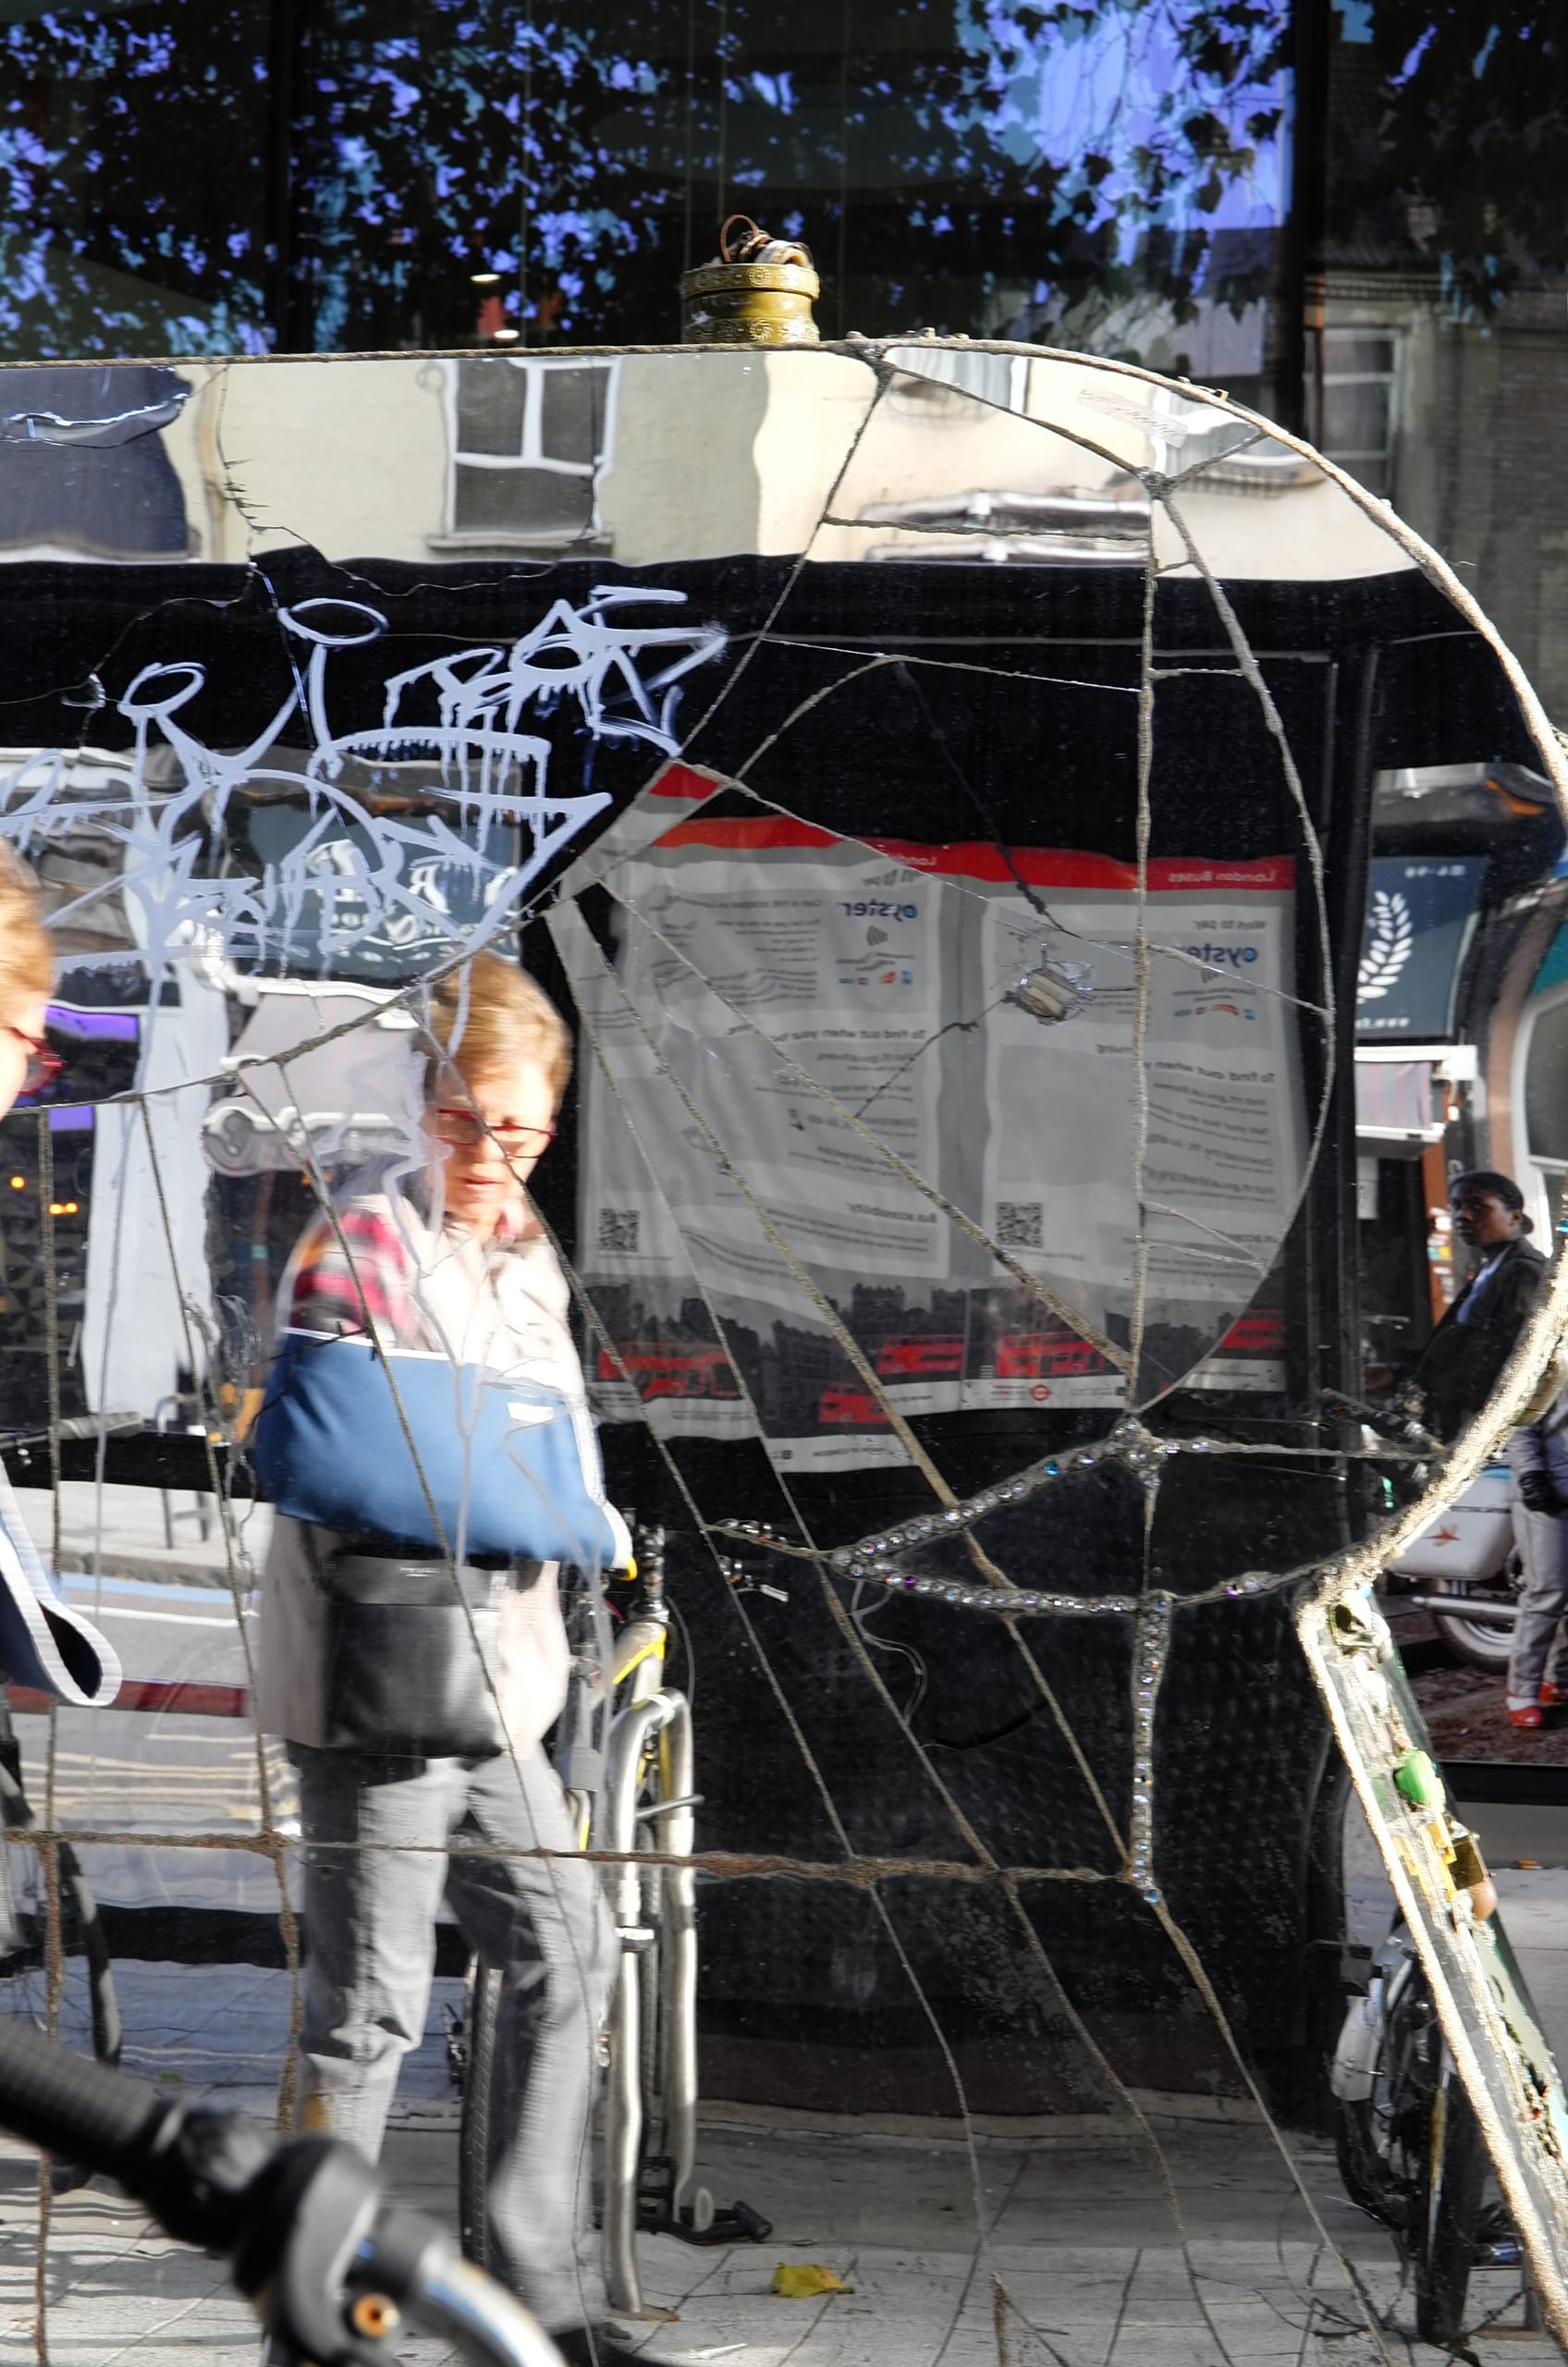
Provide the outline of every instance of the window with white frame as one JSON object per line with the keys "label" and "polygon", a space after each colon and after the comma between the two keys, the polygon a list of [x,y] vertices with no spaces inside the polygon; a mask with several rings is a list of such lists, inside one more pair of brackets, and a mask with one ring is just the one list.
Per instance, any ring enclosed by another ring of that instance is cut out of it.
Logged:
{"label": "window with white frame", "polygon": [[1309,351],[1307,383],[1309,439],[1371,493],[1381,496],[1392,493],[1399,343],[1398,334],[1371,326],[1325,327],[1316,332],[1319,352]]}
{"label": "window with white frame", "polygon": [[457,362],[453,396],[447,536],[465,543],[552,546],[599,540],[597,484],[612,432],[616,364],[552,357],[488,355],[467,357]]}
{"label": "window with white frame", "polygon": [[935,382],[986,402],[1022,412],[1027,410],[1029,359],[1004,353],[913,345],[897,349],[887,357],[906,377],[894,388],[899,399],[909,400],[918,391],[907,383],[912,378]]}

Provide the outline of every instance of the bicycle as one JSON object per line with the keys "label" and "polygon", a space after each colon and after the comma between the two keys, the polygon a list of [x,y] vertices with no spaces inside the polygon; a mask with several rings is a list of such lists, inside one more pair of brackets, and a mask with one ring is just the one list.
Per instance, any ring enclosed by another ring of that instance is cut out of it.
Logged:
{"label": "bicycle", "polygon": [[1379,1951],[1354,1947],[1346,1951],[1344,1980],[1354,1997],[1333,2057],[1330,2084],[1336,2104],[1335,2142],[1341,2177],[1351,2199],[1390,2230],[1412,2279],[1419,2336],[1448,2349],[1461,2340],[1471,2274],[1476,2267],[1521,2268],[1524,2253],[1502,2204],[1482,2202],[1489,2165],[1479,2123],[1443,2037],[1428,1982],[1407,1929],[1398,1919]]}
{"label": "bicycle", "polygon": [[[39,1829],[24,1787],[20,1749],[3,1686],[0,1682],[0,2018],[19,2020],[43,2031],[50,2018],[51,1960],[49,1882],[37,1843]],[[86,1973],[87,2029],[80,2034],[90,2041],[95,2058],[111,2067],[118,2064],[123,2042],[123,2028],[106,1939],[92,1895],[71,1845],[58,1838],[54,1845],[59,1966],[80,1955]],[[50,2186],[56,2195],[75,2190],[91,2173],[54,2153],[50,2159]],[[22,1847],[5,1838],[21,1835]]]}
{"label": "bicycle", "polygon": [[226,2259],[237,2287],[253,2301],[271,2338],[273,2367],[378,2367],[396,2357],[404,2318],[449,2342],[477,2367],[562,2367],[559,2352],[522,2306],[459,2254],[446,2232],[421,2214],[385,2202],[378,2173],[352,2146],[319,2135],[283,2140],[241,2115],[171,2101],[165,2091],[73,2054],[22,2022],[0,2022],[0,2125],[52,2156],[66,2152],[92,2173],[111,2177],[174,2238]]}
{"label": "bicycle", "polygon": [[[608,2026],[609,2065],[605,2104],[603,2232],[609,2306],[621,2315],[644,2315],[636,2253],[639,2233],[665,2233],[701,2246],[767,2239],[772,2225],[741,2201],[722,2211],[695,2178],[697,2089],[695,1873],[689,1861],[694,1846],[694,1761],[691,1710],[686,1696],[666,1683],[671,1618],[665,1590],[665,1532],[656,1527],[637,1532],[637,1557],[623,1581],[631,1590],[611,1655],[606,1705],[598,1650],[579,1654],[572,1695],[558,1731],[557,1759],[584,1846],[612,1854],[608,1893],[620,1946]],[[487,2266],[486,2200],[496,2043],[502,1984],[501,1968],[473,1959],[469,1966],[461,2021],[448,2032],[449,2061],[462,2097],[459,2145],[459,2226],[465,2257]],[[596,1609],[585,1599],[580,1615],[591,1625]]]}

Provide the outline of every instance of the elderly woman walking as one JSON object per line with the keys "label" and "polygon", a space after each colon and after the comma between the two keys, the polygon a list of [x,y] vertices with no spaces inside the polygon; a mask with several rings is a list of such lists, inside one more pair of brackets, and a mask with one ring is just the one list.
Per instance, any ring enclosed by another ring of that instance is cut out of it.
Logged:
{"label": "elderly woman walking", "polygon": [[[302,2056],[306,2118],[377,2152],[403,2054],[423,2036],[443,1892],[469,1945],[504,1975],[487,2227],[491,2263],[574,2361],[626,2356],[593,2322],[597,2295],[583,2252],[589,2114],[615,1938],[594,1869],[584,1860],[543,1738],[563,1707],[570,1667],[553,1563],[516,1551],[506,1525],[529,1485],[518,1441],[586,1441],[587,1522],[604,1524],[592,1552],[605,1564],[626,1559],[625,1528],[603,1502],[562,1274],[523,1187],[551,1139],[571,1055],[566,1025],[535,982],[488,952],[446,981],[433,999],[422,1156],[316,1218],[298,1245],[279,1297],[285,1358],[258,1431],[258,1461],[281,1508],[263,1577],[259,1679],[264,1723],[287,1739],[299,1776],[305,1855],[306,1959]],[[339,1430],[301,1404],[325,1376],[349,1408]],[[508,1446],[485,1426],[496,1383]],[[399,1375],[395,1423],[386,1377]]]}

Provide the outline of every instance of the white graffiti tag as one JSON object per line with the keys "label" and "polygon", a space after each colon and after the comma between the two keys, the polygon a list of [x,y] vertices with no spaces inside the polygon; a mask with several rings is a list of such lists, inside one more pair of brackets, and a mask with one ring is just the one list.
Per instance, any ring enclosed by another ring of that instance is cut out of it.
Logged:
{"label": "white graffiti tag", "polygon": [[[612,801],[593,780],[594,752],[604,742],[636,742],[672,754],[683,679],[724,649],[723,630],[682,621],[635,622],[631,613],[684,607],[680,591],[601,584],[575,607],[562,598],[513,644],[472,646],[384,679],[382,722],[371,730],[337,730],[332,718],[332,668],[340,653],[372,644],[389,630],[386,616],[361,601],[315,597],[279,611],[294,678],[288,695],[248,746],[222,751],[198,737],[184,714],[206,685],[206,668],[190,661],[146,666],[117,703],[134,735],[129,759],[99,755],[90,767],[63,751],[38,752],[0,779],[0,836],[34,859],[51,844],[96,845],[93,874],[53,915],[57,929],[80,938],[96,905],[119,904],[155,1000],[170,963],[205,954],[249,966],[330,974],[346,962],[395,975],[399,955],[476,948],[507,927],[543,869]],[[570,791],[551,783],[552,740],[527,728],[568,702],[576,708],[584,759]]]}

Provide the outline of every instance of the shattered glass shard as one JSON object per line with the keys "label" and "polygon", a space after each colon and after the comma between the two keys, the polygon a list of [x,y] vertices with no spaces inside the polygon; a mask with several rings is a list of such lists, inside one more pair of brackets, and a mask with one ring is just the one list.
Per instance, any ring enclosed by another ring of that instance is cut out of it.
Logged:
{"label": "shattered glass shard", "polygon": [[[1261,2355],[1264,2320],[1380,2341],[1403,2269],[1391,2238],[1348,2228],[1326,2151],[1324,2046],[1381,2043],[1318,1980],[1355,1917],[1394,1898],[1553,2327],[1568,2331],[1563,2097],[1441,1777],[1443,1695],[1390,1656],[1402,1598],[1369,1592],[1397,1552],[1446,1612],[1434,1538],[1506,1528],[1485,1458],[1523,1408],[1556,1316],[1520,1220],[1548,1239],[1561,1189],[1562,753],[1482,621],[1392,514],[1223,397],[1067,352],[936,340],[792,350],[487,354],[106,370],[70,405],[49,374],[6,373],[2,448],[31,490],[0,539],[7,671],[0,833],[40,878],[58,962],[46,1021],[65,1071],[3,1121],[0,1412],[31,1603],[55,1585],[121,1663],[119,1692],[54,1710],[37,1668],[8,1686],[31,1825],[6,1808],[0,1979],[6,2006],[101,2043],[107,1967],[136,2068],[295,2100],[376,2142],[404,2062],[403,2124],[458,2130],[469,2237],[564,2325],[602,2263],[616,2311],[687,2309],[725,2344],[769,2336],[739,2268],[697,2292],[665,2238],[748,2234],[711,2196],[767,2171],[815,2257],[920,2353],[1109,2355],[1140,2310],[1216,2357]],[[523,1956],[540,1981],[573,2188],[613,1971],[603,2224],[529,2252],[486,2129],[523,2126],[509,2038]],[[376,1392],[337,1441],[352,1530],[261,1501],[279,1396],[347,1331]],[[1443,1198],[1460,1170],[1518,1180],[1493,1262],[1461,1279]],[[86,2321],[91,2226],[63,2196],[44,2213],[59,2339]],[[444,1985],[458,2105],[424,1969],[350,1996],[372,1925]],[[604,1569],[571,1570],[566,1514],[637,1511]],[[1417,2180],[1388,2133],[1346,2121],[1386,2201]],[[1513,1597],[1496,1558],[1466,1573],[1471,1627],[1506,1625]],[[517,1513],[503,1551],[472,1545],[482,1500]],[[1426,1751],[1439,1789],[1416,1803],[1394,1772]]]}

